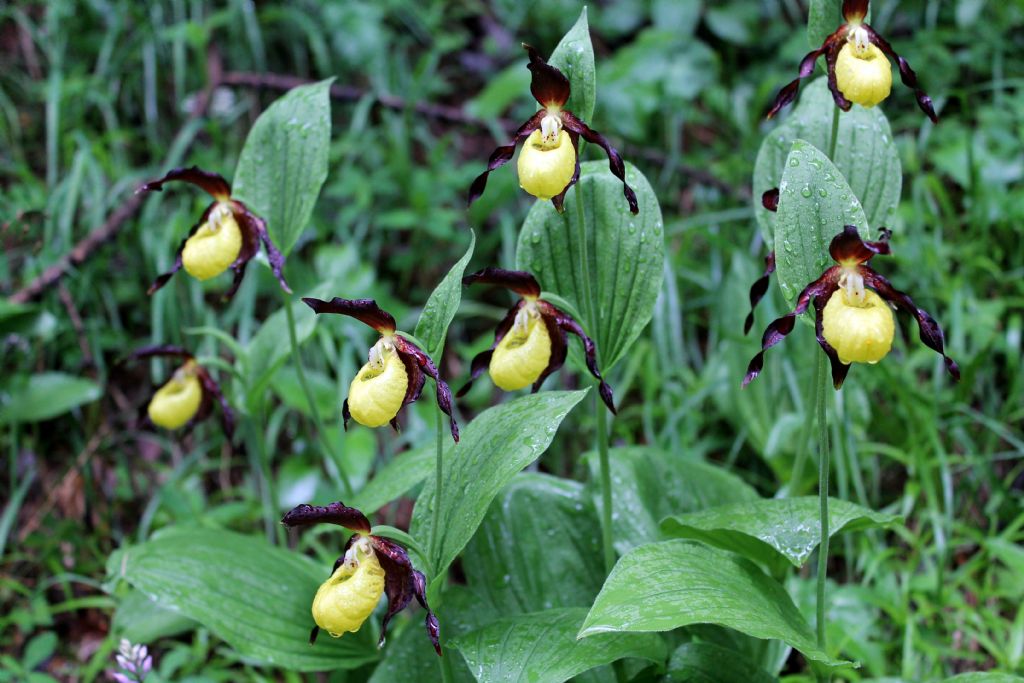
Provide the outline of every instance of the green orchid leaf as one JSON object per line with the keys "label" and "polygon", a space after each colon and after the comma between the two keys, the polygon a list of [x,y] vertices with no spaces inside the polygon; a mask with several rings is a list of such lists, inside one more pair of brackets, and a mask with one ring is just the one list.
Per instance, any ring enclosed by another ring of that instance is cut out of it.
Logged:
{"label": "green orchid leaf", "polygon": [[843,176],[821,151],[808,142],[799,139],[793,142],[780,183],[780,194],[777,218],[776,262],[779,285],[787,302],[792,305],[805,286],[819,278],[823,271],[833,263],[828,251],[829,242],[849,224],[857,226],[865,239],[870,239],[870,232],[863,209]]}
{"label": "green orchid leaf", "polygon": [[570,98],[564,107],[585,122],[591,121],[595,107],[596,97],[596,74],[594,53],[589,31],[587,8],[584,7],[578,19],[571,29],[564,36],[550,56],[548,63],[560,70],[570,80]]}
{"label": "green orchid leaf", "polygon": [[[640,209],[638,216],[631,214],[623,193],[622,182],[610,173],[606,160],[582,163],[580,182],[567,194],[564,213],[558,213],[549,201],[537,201],[531,209],[520,233],[517,251],[517,268],[533,272],[545,290],[558,294],[585,316],[578,320],[597,345],[602,372],[608,372],[625,353],[650,320],[662,285],[664,249],[661,211],[656,196],[644,175],[630,164],[626,163],[628,184],[636,191]],[[576,203],[581,196],[584,204],[589,264],[585,275],[580,269]],[[584,277],[588,280],[593,295],[596,299],[596,323],[586,317],[590,307],[583,287]]]}
{"label": "green orchid leaf", "polygon": [[665,644],[658,635],[643,633],[606,633],[582,640],[576,640],[576,634],[587,612],[586,608],[557,608],[499,619],[480,629],[459,637],[451,643],[463,656],[480,683],[495,681],[529,681],[537,683],[560,683],[591,669],[625,658],[640,658],[661,664],[666,657]]}
{"label": "green orchid leaf", "polygon": [[668,668],[668,673],[671,680],[692,683],[777,683],[777,678],[760,668],[743,653],[709,642],[689,642],[683,644],[673,652]]}
{"label": "green orchid leaf", "polygon": [[462,278],[474,251],[476,241],[475,234],[471,229],[469,247],[463,256],[452,267],[428,298],[415,329],[415,335],[425,346],[421,347],[436,363],[440,365],[447,331],[461,303],[462,289]]}
{"label": "green orchid leaf", "polygon": [[384,466],[376,471],[370,481],[357,492],[350,501],[346,500],[348,504],[361,510],[367,515],[371,515],[384,506],[405,494],[418,485],[432,473],[434,468],[434,446],[431,444],[400,453]]}
{"label": "green orchid leaf", "polygon": [[232,188],[233,197],[245,203],[249,209],[266,220],[270,237],[282,254],[287,255],[294,245],[308,222],[322,186],[327,176],[331,126],[329,90],[332,79],[294,88],[273,103],[256,121],[248,136],[237,165]]}
{"label": "green orchid leaf", "polygon": [[464,428],[459,444],[446,440],[442,457],[442,490],[439,526],[434,539],[433,508],[435,504],[435,479],[428,478],[416,502],[409,532],[418,539],[432,539],[429,552],[435,575],[442,575],[473,535],[483,519],[494,497],[518,472],[538,458],[549,446],[559,425],[568,413],[586,394],[587,390],[568,392],[545,392],[527,396],[490,408],[479,415]]}
{"label": "green orchid leaf", "polygon": [[57,417],[78,407],[98,400],[103,392],[101,387],[92,380],[60,372],[45,372],[26,376],[22,375],[14,375],[0,382],[0,424],[25,423],[37,422]]}
{"label": "green orchid leaf", "polygon": [[800,651],[808,658],[827,665],[841,666],[849,663],[833,659],[817,647],[814,633],[782,585],[764,573],[750,561],[723,551],[679,540],[672,540],[638,547],[620,559],[609,576],[585,620],[578,637],[585,638],[604,633],[666,631],[693,624],[718,624],[758,638],[780,640]]}
{"label": "green orchid leaf", "polygon": [[485,603],[493,606],[502,615],[519,614],[557,607],[590,607],[605,577],[601,559],[600,528],[595,511],[582,484],[570,480],[534,473],[520,473],[499,493],[492,503],[482,523],[463,553],[462,565],[468,587]]}
{"label": "green orchid leaf", "polygon": [[808,23],[807,30],[808,44],[811,49],[818,49],[827,37],[833,33],[844,22],[841,12],[841,0],[810,0],[808,11]]}
{"label": "green orchid leaf", "polygon": [[[819,501],[816,496],[779,499],[763,499],[720,506],[669,517],[662,521],[661,529],[667,536],[697,540],[712,546],[737,553],[772,568],[774,574],[781,573],[787,563],[798,569],[807,562],[820,540],[819,525]],[[890,527],[901,523],[901,517],[875,512],[855,504],[837,499],[829,499],[830,537],[845,531],[854,531],[877,527]]]}
{"label": "green orchid leaf", "polygon": [[269,545],[265,540],[222,530],[199,528],[170,528],[138,546],[128,547],[113,555],[107,569],[112,578],[122,578],[158,605],[202,624],[247,659],[298,671],[320,671],[357,668],[380,657],[370,627],[336,640],[323,633],[313,647],[307,642],[313,623],[310,611],[313,597],[330,570],[299,554]]}
{"label": "green orchid leaf", "polygon": [[[853,193],[861,201],[869,226],[881,227],[894,218],[900,199],[902,186],[902,166],[887,118],[879,107],[867,109],[855,104],[849,112],[840,112],[838,133],[834,163],[848,181]],[[803,139],[822,151],[830,150],[832,115],[835,106],[825,78],[821,77],[801,88],[798,103],[782,124],[764,138],[755,163],[753,182],[755,215],[767,240],[772,243],[776,231],[777,215],[763,208],[760,198],[765,191],[780,186],[788,155],[795,140]]]}

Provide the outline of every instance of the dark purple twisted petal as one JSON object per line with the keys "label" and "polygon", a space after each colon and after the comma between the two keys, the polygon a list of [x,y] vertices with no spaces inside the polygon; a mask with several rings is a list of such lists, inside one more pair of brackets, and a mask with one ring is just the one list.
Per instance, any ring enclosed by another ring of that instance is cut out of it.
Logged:
{"label": "dark purple twisted petal", "polygon": [[763,193],[761,199],[763,208],[769,211],[773,212],[777,211],[780,193],[779,188],[777,187],[768,190]]}
{"label": "dark purple twisted petal", "polygon": [[183,267],[182,254],[188,239],[192,237],[198,230],[202,226],[206,223],[212,210],[216,205],[216,201],[207,206],[201,216],[199,221],[192,226],[188,233],[180,242],[175,255],[175,259],[170,270],[159,275],[150,286],[147,290],[147,295],[151,295],[155,292],[160,289]]}
{"label": "dark purple twisted petal", "polygon": [[472,205],[485,191],[489,173],[506,164],[514,157],[516,147],[528,138],[534,131],[539,129],[543,118],[547,113],[543,110],[536,113],[520,126],[509,143],[498,147],[493,151],[488,161],[487,169],[474,179],[470,187],[467,199],[467,206]]}
{"label": "dark purple twisted petal", "polygon": [[851,366],[841,362],[836,351],[825,338],[823,332],[823,310],[831,295],[816,297],[814,301],[815,315],[815,329],[817,342],[829,359],[833,381],[833,385],[836,390],[840,389]]}
{"label": "dark purple twisted petal", "polygon": [[368,534],[371,528],[371,524],[364,514],[358,509],[346,506],[339,501],[331,503],[326,506],[316,506],[308,504],[300,504],[288,512],[281,520],[282,524],[290,527],[303,526],[324,523],[336,524],[363,534]]}
{"label": "dark purple twisted petal", "polygon": [[154,357],[172,357],[187,360],[193,359],[193,355],[188,351],[182,347],[175,345],[165,344],[163,345],[155,345],[142,347],[132,352],[128,358],[133,359],[142,359]]}
{"label": "dark purple twisted petal", "polygon": [[825,56],[827,71],[827,84],[835,103],[838,108],[845,112],[851,109],[852,103],[846,98],[838,87],[836,71],[836,66],[839,53],[846,42],[845,36],[837,38],[837,34],[841,32],[845,33],[846,27],[844,26],[837,33],[832,35],[826,42],[826,47]]}
{"label": "dark purple twisted petal", "polygon": [[919,87],[916,73],[905,59],[897,53],[888,42],[868,25],[864,24],[864,28],[868,34],[870,42],[876,45],[888,56],[897,62],[903,84],[912,89],[919,107],[929,118],[934,123],[938,123],[938,118],[931,99],[923,89]]}
{"label": "dark purple twisted petal", "polygon": [[821,47],[806,54],[801,60],[798,73],[798,77],[783,87],[779,92],[765,116],[767,120],[771,119],[783,108],[795,100],[799,87],[801,79],[808,77],[813,73],[817,58],[824,54],[830,37]]}
{"label": "dark purple twisted petal", "polygon": [[562,191],[550,199],[557,212],[562,213],[564,210],[564,201],[568,190],[578,182],[581,170],[581,164],[579,156],[579,135],[572,131],[566,131],[574,148],[575,164],[574,172],[568,183]]}
{"label": "dark purple twisted petal", "polygon": [[551,349],[549,362],[532,386],[531,393],[536,393],[548,377],[562,367],[566,361],[568,345],[567,334],[558,324],[557,320],[550,316],[542,316],[542,321],[546,326],[551,344]]}
{"label": "dark purple twisted petal", "polygon": [[928,312],[918,307],[908,294],[894,288],[888,280],[867,266],[862,266],[858,269],[864,279],[865,285],[873,289],[884,299],[894,304],[901,310],[913,316],[917,322],[921,341],[927,346],[942,356],[947,370],[954,379],[960,381],[960,372],[957,363],[944,352],[944,335],[941,328]]}
{"label": "dark purple twisted petal", "polygon": [[889,241],[892,232],[885,227],[880,228],[880,239],[876,241],[863,241],[856,226],[846,225],[841,233],[837,234],[830,242],[829,251],[831,258],[838,263],[851,262],[862,264],[867,262],[876,255],[891,255],[891,247]]}
{"label": "dark purple twisted petal", "polygon": [[[243,248],[235,262],[231,267],[238,273],[240,268],[244,272],[244,264],[250,260],[256,253],[260,242],[262,242],[274,275],[284,291],[288,293],[292,292],[283,275],[284,257],[271,240],[264,219],[251,212],[242,202],[234,201],[232,209],[235,217],[242,229],[243,237]],[[240,283],[241,276],[237,278]]]}
{"label": "dark purple twisted petal", "polygon": [[528,69],[530,70],[532,77],[530,89],[533,95],[541,106],[546,108],[559,109],[567,102],[570,96],[570,83],[567,77],[557,68],[548,64],[532,46],[524,43],[522,45],[529,57]]}
{"label": "dark purple twisted petal", "polygon": [[809,306],[812,298],[819,297],[827,299],[830,294],[836,290],[841,269],[837,265],[828,269],[816,280],[808,285],[799,295],[795,309],[769,324],[762,337],[762,349],[750,361],[742,386],[746,386],[758,376],[763,368],[764,354],[768,349],[782,341],[794,328],[797,316],[805,312]]}
{"label": "dark purple twisted petal", "polygon": [[449,386],[439,376],[438,370],[428,355],[412,342],[400,335],[395,335],[394,340],[396,350],[399,354],[408,356],[415,360],[422,372],[433,379],[436,385],[436,396],[438,405],[442,411],[449,416],[451,433],[454,441],[458,444],[459,438],[459,429],[453,414],[452,401],[452,396]]}
{"label": "dark purple twisted petal", "polygon": [[749,294],[749,298],[751,309],[746,318],[744,325],[744,335],[748,334],[754,322],[754,312],[756,307],[767,291],[771,275],[775,270],[775,251],[770,251],[765,258],[765,263],[766,267],[762,276],[755,281],[751,287]]}
{"label": "dark purple twisted petal", "polygon": [[495,267],[488,267],[463,277],[462,281],[465,286],[476,284],[488,284],[500,286],[510,290],[524,297],[536,298],[541,294],[541,288],[535,277],[530,272],[509,270]]}
{"label": "dark purple twisted petal", "polygon": [[861,22],[867,15],[869,0],[843,0],[842,7],[842,15],[847,23],[852,23]]}
{"label": "dark purple twisted petal", "polygon": [[439,621],[430,608],[426,596],[426,580],[424,575],[420,571],[413,570],[414,595],[419,603],[426,611],[425,623],[425,627],[437,654],[442,657],[442,651],[439,639]]}
{"label": "dark purple twisted petal", "polygon": [[638,202],[635,193],[626,181],[624,162],[617,151],[603,135],[589,127],[569,111],[563,111],[561,115],[563,125],[566,130],[581,136],[587,141],[600,146],[606,153],[609,159],[609,167],[612,173],[623,182],[623,193],[629,205],[631,213],[635,214],[639,212]]}
{"label": "dark purple twisted petal", "polygon": [[540,303],[543,316],[551,318],[561,330],[577,335],[583,344],[586,366],[593,376],[599,380],[599,393],[606,406],[613,414],[617,414],[612,389],[604,380],[597,365],[596,354],[596,345],[575,319],[549,303],[541,299]]}
{"label": "dark purple twisted petal", "polygon": [[336,297],[329,301],[308,297],[302,299],[316,314],[331,313],[345,315],[357,319],[382,334],[393,334],[397,328],[394,318],[388,313],[379,308],[375,300],[371,299],[362,299],[352,300]]}
{"label": "dark purple twisted petal", "polygon": [[144,183],[137,191],[137,193],[157,191],[162,191],[164,183],[177,181],[189,183],[199,187],[220,201],[228,201],[230,197],[230,185],[221,175],[205,171],[195,166],[187,168],[179,168],[173,169],[160,179]]}

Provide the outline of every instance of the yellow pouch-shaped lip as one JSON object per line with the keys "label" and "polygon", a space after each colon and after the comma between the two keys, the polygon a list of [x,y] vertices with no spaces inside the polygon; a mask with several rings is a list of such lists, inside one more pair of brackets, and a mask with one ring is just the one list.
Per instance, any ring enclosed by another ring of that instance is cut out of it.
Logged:
{"label": "yellow pouch-shaped lip", "polygon": [[568,134],[564,129],[559,132],[557,142],[553,145],[543,143],[541,130],[536,130],[531,134],[522,147],[517,164],[521,188],[530,194],[541,199],[547,200],[561,193],[570,182],[575,171],[576,153]]}
{"label": "yellow pouch-shaped lip", "polygon": [[836,83],[840,91],[850,101],[865,107],[875,106],[890,95],[892,83],[892,71],[890,63],[883,52],[873,44],[869,43],[863,48],[857,48],[852,42],[847,42],[840,50],[835,67]]}
{"label": "yellow pouch-shaped lip", "polygon": [[167,429],[176,429],[184,425],[195,416],[199,409],[202,399],[202,388],[198,377],[186,370],[179,370],[172,378],[155,393],[148,406],[147,411],[149,418],[154,424]]}
{"label": "yellow pouch-shaped lip", "polygon": [[833,293],[822,312],[822,329],[824,338],[836,351],[841,363],[848,364],[853,362],[876,363],[886,356],[891,349],[895,328],[892,310],[878,294],[870,290],[865,290],[864,305],[851,305],[845,289],[840,288]]}
{"label": "yellow pouch-shaped lip", "polygon": [[349,549],[343,561],[328,580],[322,584],[315,595],[311,610],[315,623],[335,638],[340,637],[347,632],[356,632],[373,612],[384,592],[385,584],[385,573],[367,539],[359,538]]}
{"label": "yellow pouch-shaped lip", "polygon": [[408,374],[402,360],[392,348],[383,352],[382,364],[371,361],[364,365],[351,383],[348,398],[348,408],[353,419],[367,427],[379,427],[385,425],[397,415],[403,404],[408,387]]}
{"label": "yellow pouch-shaped lip", "polygon": [[549,364],[551,356],[551,341],[546,324],[537,316],[527,314],[521,311],[527,320],[524,330],[517,322],[510,330],[494,350],[489,365],[489,372],[495,385],[506,391],[512,391],[524,388],[534,383]]}
{"label": "yellow pouch-shaped lip", "polygon": [[242,235],[238,224],[230,209],[225,205],[219,203],[211,212],[207,221],[188,239],[182,252],[182,264],[186,271],[197,279],[202,281],[221,275],[237,258],[242,248]]}

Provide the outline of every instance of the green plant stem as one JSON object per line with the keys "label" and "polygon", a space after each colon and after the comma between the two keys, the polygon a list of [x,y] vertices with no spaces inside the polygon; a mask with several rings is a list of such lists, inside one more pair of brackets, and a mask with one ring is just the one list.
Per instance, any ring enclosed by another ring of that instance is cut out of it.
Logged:
{"label": "green plant stem", "polygon": [[327,437],[325,429],[319,413],[315,398],[311,390],[306,377],[298,345],[295,319],[290,299],[285,295],[285,307],[288,325],[289,337],[292,356],[298,378],[308,404],[317,433],[322,445],[328,453],[333,463],[337,466],[344,489],[344,493],[347,497],[351,497],[353,493],[353,487],[346,471],[340,464],[337,458],[332,445]]}
{"label": "green plant stem", "polygon": [[431,536],[429,540],[429,553],[431,562],[433,562],[437,551],[440,534],[440,516],[443,482],[443,449],[444,425],[442,412],[439,407],[436,412],[435,424],[436,428],[435,484],[432,517]]}
{"label": "green plant stem", "polygon": [[[817,645],[821,651],[826,652],[826,586],[830,531],[829,526],[829,501],[828,497],[830,456],[829,451],[829,437],[826,412],[829,376],[826,365],[827,357],[823,354],[819,354],[815,379],[817,398],[815,408],[815,418],[818,434],[818,447],[820,536],[818,560],[816,602]],[[820,681],[828,681],[832,678],[827,672],[818,675]]]}
{"label": "green plant stem", "polygon": [[837,106],[833,105],[833,112],[829,150],[828,154],[829,160],[835,164],[835,155],[837,144],[840,115],[840,110]]}
{"label": "green plant stem", "polygon": [[[601,517],[603,554],[606,573],[610,573],[615,563],[612,527],[612,483],[610,470],[607,417],[606,409],[601,400],[599,392],[594,393],[594,414],[596,423],[602,503]],[[591,276],[588,250],[589,246],[580,184],[576,184],[574,191],[574,202],[576,214],[576,240],[579,245],[580,263],[579,267],[584,299],[581,303],[591,335],[599,328],[599,306],[591,286]]]}

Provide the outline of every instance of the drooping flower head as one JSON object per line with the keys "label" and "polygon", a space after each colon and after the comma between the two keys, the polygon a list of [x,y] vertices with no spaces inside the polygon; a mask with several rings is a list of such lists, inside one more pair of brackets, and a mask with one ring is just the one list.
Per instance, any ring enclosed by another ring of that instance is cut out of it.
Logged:
{"label": "drooping flower head", "polygon": [[184,363],[177,368],[169,380],[155,392],[146,409],[146,418],[156,426],[174,430],[187,425],[191,428],[195,424],[208,418],[212,414],[214,402],[220,404],[223,429],[230,443],[233,436],[234,424],[234,414],[218,384],[204,367],[185,349],[172,345],[159,345],[140,348],[132,353],[130,358],[137,359],[156,357],[168,357],[181,359]]}
{"label": "drooping flower head", "polygon": [[162,191],[164,183],[180,181],[196,185],[211,195],[215,199],[204,211],[185,239],[180,244],[171,270],[159,276],[146,293],[151,294],[165,285],[172,276],[183,267],[191,275],[201,281],[218,276],[229,268],[234,271],[233,283],[224,298],[231,298],[240,286],[247,264],[257,253],[262,242],[274,274],[284,291],[291,292],[283,276],[284,258],[271,241],[264,220],[250,211],[241,201],[230,197],[230,186],[222,176],[193,167],[170,170],[162,179],[145,183],[137,192]]}
{"label": "drooping flower head", "polygon": [[342,410],[346,430],[350,417],[367,427],[379,427],[389,423],[397,430],[397,414],[403,406],[418,399],[428,376],[435,380],[438,406],[450,417],[450,428],[454,441],[459,441],[459,430],[452,412],[450,388],[439,376],[436,366],[425,352],[397,331],[395,319],[388,313],[379,308],[374,299],[349,300],[335,297],[330,302],[308,297],[302,299],[316,314],[333,313],[353,317],[376,330],[382,336],[369,351],[368,359],[351,382],[349,395],[344,401]]}
{"label": "drooping flower head", "polygon": [[749,384],[762,370],[765,351],[778,343],[793,330],[797,316],[805,312],[813,302],[817,341],[830,360],[834,387],[840,388],[853,362],[875,364],[890,351],[895,329],[892,310],[886,302],[913,316],[918,324],[921,340],[930,348],[942,355],[948,372],[958,381],[960,375],[958,366],[944,351],[944,338],[941,328],[927,312],[917,306],[908,295],[894,288],[889,281],[870,267],[867,262],[876,255],[887,255],[891,253],[888,239],[891,233],[883,227],[880,241],[862,241],[855,226],[848,225],[831,242],[829,252],[838,265],[829,267],[818,279],[806,286],[799,296],[794,310],[769,324],[762,337],[762,350],[750,361],[743,385]]}
{"label": "drooping flower head", "polygon": [[496,327],[494,344],[490,348],[474,357],[471,363],[471,378],[457,395],[462,396],[469,390],[474,380],[487,370],[495,384],[503,390],[512,391],[532,386],[532,392],[538,391],[546,378],[562,367],[566,359],[568,346],[567,333],[574,333],[582,341],[588,370],[599,380],[599,392],[608,409],[615,413],[612,389],[603,379],[597,366],[595,345],[576,320],[550,303],[540,298],[541,288],[534,276],[528,272],[488,268],[462,278],[465,285],[480,283],[502,286],[522,296]]}
{"label": "drooping flower head", "polygon": [[336,524],[356,532],[346,543],[343,554],[335,563],[330,576],[317,591],[311,610],[315,624],[310,634],[310,644],[314,643],[321,628],[337,639],[347,632],[356,632],[375,609],[382,595],[387,594],[388,608],[381,625],[379,647],[384,644],[388,625],[393,616],[406,607],[414,597],[426,611],[425,627],[437,654],[441,655],[438,620],[429,607],[426,597],[426,580],[422,573],[414,569],[405,548],[392,540],[371,534],[371,524],[359,509],[345,506],[341,501],[326,506],[300,505],[288,512],[281,521],[288,527],[307,526],[323,523]]}
{"label": "drooping flower head", "polygon": [[623,191],[632,213],[636,214],[639,210],[636,195],[626,182],[624,162],[619,154],[604,136],[590,128],[570,111],[564,108],[570,96],[570,81],[560,70],[548,64],[533,47],[523,44],[529,56],[528,67],[532,73],[531,92],[542,108],[519,127],[510,143],[496,148],[489,160],[487,169],[474,180],[469,190],[468,205],[472,203],[484,193],[489,173],[512,159],[519,144],[524,144],[517,164],[521,187],[530,194],[544,200],[550,199],[558,211],[562,211],[566,191],[579,180],[580,162],[578,156],[578,141],[580,137],[603,148],[608,155],[610,168],[613,174],[623,181]]}
{"label": "drooping flower head", "polygon": [[817,59],[824,55],[827,67],[828,85],[837,106],[847,112],[853,102],[870,108],[890,95],[892,80],[890,57],[897,62],[903,83],[914,91],[919,107],[934,122],[938,121],[930,97],[918,86],[917,75],[905,59],[896,53],[888,42],[864,21],[867,15],[869,0],[844,0],[842,7],[844,22],[835,32],[828,36],[819,48],[810,52],[801,60],[798,77],[781,89],[767,115],[770,119],[796,97],[800,80],[812,74]]}

